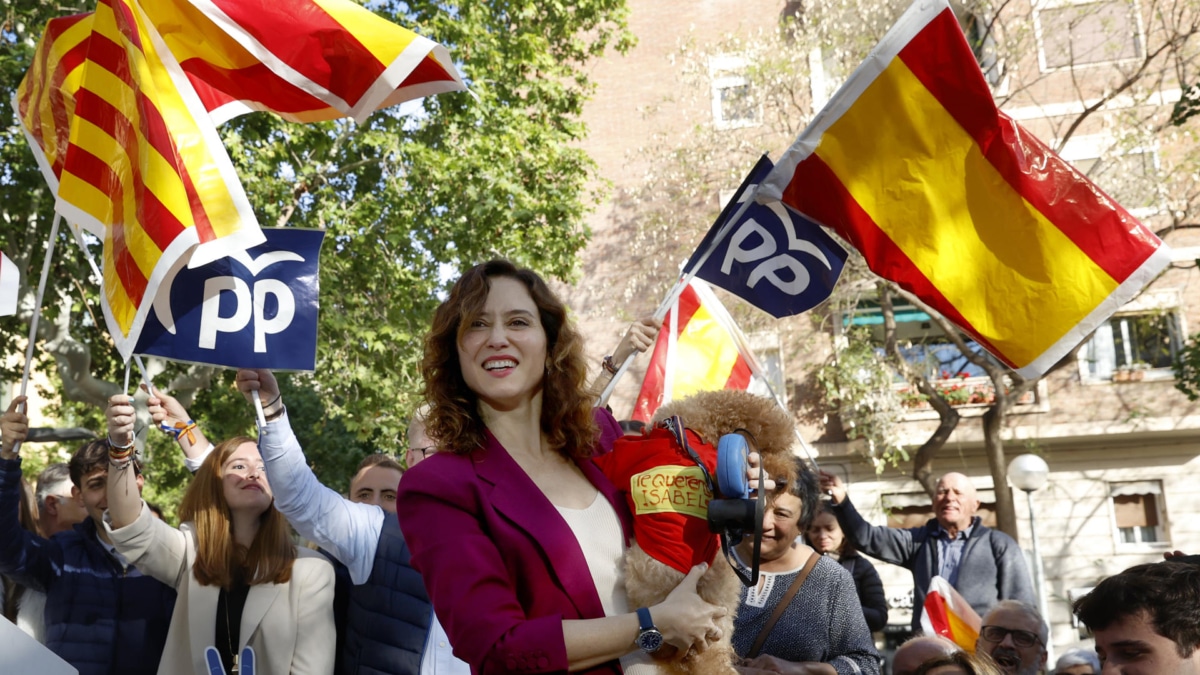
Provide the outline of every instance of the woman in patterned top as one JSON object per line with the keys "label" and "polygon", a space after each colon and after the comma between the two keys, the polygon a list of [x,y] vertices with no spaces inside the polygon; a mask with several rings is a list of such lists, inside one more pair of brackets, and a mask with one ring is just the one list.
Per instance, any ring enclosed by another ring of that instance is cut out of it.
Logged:
{"label": "woman in patterned top", "polygon": [[[802,542],[800,536],[810,525],[820,503],[816,475],[798,458],[796,480],[774,494],[768,504],[764,519],[759,583],[743,590],[740,608],[735,619],[733,647],[744,660],[739,669],[744,675],[767,671],[789,675],[879,673],[879,659],[864,619],[853,579],[836,561],[820,555]],[[790,596],[777,619],[771,624],[772,616],[785,599]],[[801,584],[794,593],[788,594],[794,582]]]}

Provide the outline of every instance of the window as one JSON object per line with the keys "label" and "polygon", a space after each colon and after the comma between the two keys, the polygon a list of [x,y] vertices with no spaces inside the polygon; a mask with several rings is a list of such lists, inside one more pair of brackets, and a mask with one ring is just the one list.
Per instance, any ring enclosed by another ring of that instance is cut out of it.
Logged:
{"label": "window", "polygon": [[727,55],[711,58],[709,65],[712,88],[712,112],[717,128],[725,129],[755,126],[761,124],[761,110],[754,97],[750,81],[746,74],[748,65],[746,59],[739,56]]}
{"label": "window", "polygon": [[1035,14],[1036,27],[1039,40],[1039,60],[1042,71],[1141,58],[1144,53],[1137,7],[1133,0],[1103,0],[1096,2],[1081,2],[1069,0],[1046,0]]}
{"label": "window", "polygon": [[1119,204],[1138,217],[1145,217],[1156,214],[1162,206],[1158,188],[1159,154],[1153,144],[1132,147],[1128,144],[1118,144],[1117,140],[1108,135],[1089,135],[1071,138],[1060,154],[1079,171],[1087,176]]}
{"label": "window", "polygon": [[[949,339],[929,315],[909,304],[898,302],[893,304],[893,312],[896,322],[896,335],[903,358],[923,371],[927,377],[934,380],[967,377],[986,377],[985,371],[969,361]],[[869,331],[873,343],[879,346],[876,351],[883,357],[884,332],[882,311],[877,303],[867,301],[859,304],[853,315],[844,319],[844,325],[862,327]],[[980,345],[964,335],[965,344],[974,352],[979,353],[983,351]]]}
{"label": "window", "polygon": [[1173,310],[1116,315],[1098,327],[1093,336],[1081,351],[1081,374],[1084,380],[1100,380],[1129,381],[1128,374],[1136,375],[1131,379],[1170,379],[1174,377],[1173,365],[1182,341],[1182,332],[1178,316]]}
{"label": "window", "polygon": [[1109,487],[1117,545],[1131,545],[1148,544],[1165,545],[1167,541],[1163,529],[1162,482],[1155,480],[1131,482],[1110,483]]}
{"label": "window", "polygon": [[997,34],[999,30],[999,24],[994,18],[990,18],[975,7],[969,7],[961,2],[952,2],[952,7],[965,36],[986,79],[994,94],[998,96],[1006,95],[1008,90],[1008,79],[1004,61],[997,56]]}
{"label": "window", "polygon": [[747,341],[752,353],[762,368],[764,376],[772,391],[767,391],[765,386],[761,392],[755,387],[753,381],[750,389],[751,393],[774,398],[776,395],[785,407],[787,403],[787,391],[785,387],[784,365],[781,340],[777,332],[771,331],[747,334]]}

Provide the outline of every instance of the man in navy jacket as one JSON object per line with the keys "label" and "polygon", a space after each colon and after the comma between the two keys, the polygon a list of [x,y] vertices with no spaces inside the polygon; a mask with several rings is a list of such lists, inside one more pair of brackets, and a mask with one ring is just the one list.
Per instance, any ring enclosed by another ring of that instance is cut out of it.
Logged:
{"label": "man in navy jacket", "polygon": [[975,487],[967,476],[959,473],[948,473],[939,479],[933,503],[935,517],[921,527],[904,529],[871,525],[859,514],[847,496],[845,487],[837,476],[821,472],[821,488],[832,497],[833,510],[844,532],[860,552],[910,570],[914,579],[914,606],[912,628],[920,631],[921,608],[933,576],[944,577],[982,618],[999,600],[1017,600],[1032,606],[1038,606],[1023,553],[1016,542],[1005,533],[985,527],[976,513],[980,505]]}
{"label": "man in navy jacket", "polygon": [[[73,497],[81,498],[89,517],[72,529],[45,539],[23,529],[17,520],[21,492],[21,458],[12,450],[27,437],[28,418],[16,410],[25,397],[17,397],[0,419],[0,572],[47,595],[45,612],[46,646],[84,675],[154,675],[158,669],[176,597],[175,590],[141,573],[126,562],[108,540],[101,522],[106,507],[109,444],[105,441],[88,442],[73,455],[69,464]],[[139,472],[137,483],[139,490],[144,482]]]}

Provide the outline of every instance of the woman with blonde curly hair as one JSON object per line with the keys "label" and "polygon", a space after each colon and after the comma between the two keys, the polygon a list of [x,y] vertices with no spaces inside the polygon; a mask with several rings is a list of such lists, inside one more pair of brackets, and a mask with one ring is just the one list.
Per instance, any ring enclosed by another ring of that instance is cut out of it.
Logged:
{"label": "woman with blonde curly hair", "polygon": [[701,600],[694,589],[704,566],[698,566],[663,603],[647,608],[630,608],[625,597],[623,555],[630,542],[630,515],[623,499],[590,459],[608,450],[622,431],[608,412],[591,408],[596,394],[588,388],[581,336],[567,318],[567,309],[536,273],[498,259],[466,270],[436,311],[422,362],[428,411],[425,430],[440,450],[408,471],[402,478],[396,504],[401,526],[439,618],[457,654],[477,672],[566,672],[633,673],[655,668],[644,653],[665,642],[679,648],[703,647],[720,634],[713,619],[726,611]]}
{"label": "woman with blonde curly hair", "polygon": [[239,654],[247,645],[255,650],[255,673],[272,675],[305,674],[330,675],[334,665],[333,569],[321,554],[294,546],[287,521],[273,506],[273,496],[255,440],[240,436],[219,443],[203,462],[185,494],[179,512],[182,524],[178,530],[153,516],[138,494],[129,465],[133,434],[134,410],[129,396],[112,397],[107,413],[111,446],[108,492],[109,533],[117,551],[143,572],[175,588],[178,595],[158,673],[210,675],[204,651],[214,646],[227,672],[236,673]]}

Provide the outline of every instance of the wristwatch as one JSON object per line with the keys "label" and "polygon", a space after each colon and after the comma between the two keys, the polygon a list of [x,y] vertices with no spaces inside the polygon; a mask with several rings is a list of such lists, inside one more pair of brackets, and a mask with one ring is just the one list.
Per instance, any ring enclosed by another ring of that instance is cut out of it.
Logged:
{"label": "wristwatch", "polygon": [[639,621],[639,633],[635,641],[636,645],[646,653],[650,654],[659,650],[663,644],[663,637],[660,631],[655,627],[648,608],[638,608],[637,613]]}

